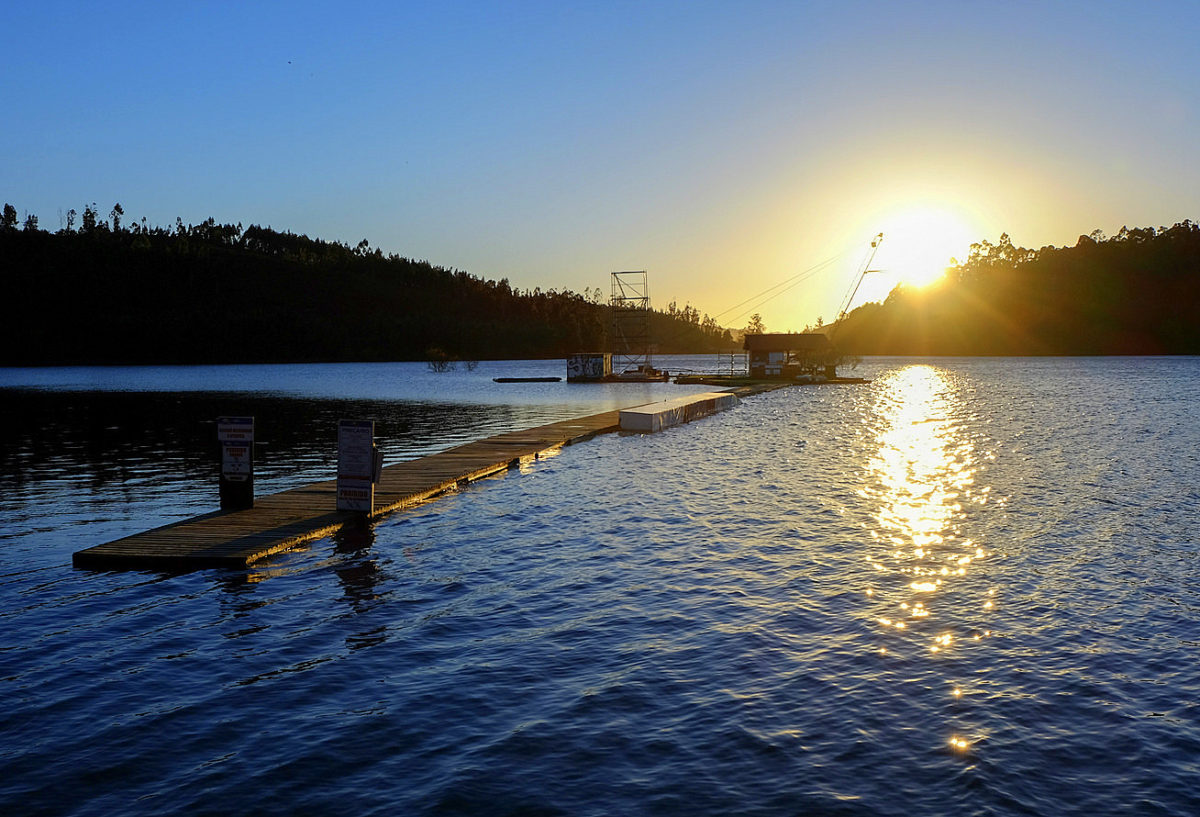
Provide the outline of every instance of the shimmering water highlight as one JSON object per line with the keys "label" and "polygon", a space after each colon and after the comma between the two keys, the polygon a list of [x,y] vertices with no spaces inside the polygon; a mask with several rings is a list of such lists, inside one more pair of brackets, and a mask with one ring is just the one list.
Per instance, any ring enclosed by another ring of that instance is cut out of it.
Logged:
{"label": "shimmering water highlight", "polygon": [[82,506],[39,520],[34,507],[47,490],[32,456],[4,501],[28,521],[6,528],[0,578],[4,747],[0,750],[0,804],[14,813],[655,814],[1200,814],[1196,615],[1199,611],[1197,360],[868,360],[866,387],[792,389],[747,400],[738,409],[653,436],[606,436],[379,523],[371,530],[316,542],[248,570],[180,575],[91,573],[68,568],[71,547],[128,512],[125,482],[113,475]]}

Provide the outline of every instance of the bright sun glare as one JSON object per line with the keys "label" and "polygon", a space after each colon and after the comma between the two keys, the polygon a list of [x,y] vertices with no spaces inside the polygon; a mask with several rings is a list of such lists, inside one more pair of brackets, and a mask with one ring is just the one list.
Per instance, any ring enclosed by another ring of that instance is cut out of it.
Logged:
{"label": "bright sun glare", "polygon": [[872,266],[891,279],[889,289],[897,284],[915,287],[925,286],[941,278],[952,257],[963,260],[972,242],[979,238],[972,235],[968,222],[947,208],[920,206],[903,209],[884,219],[879,229],[884,233],[884,239]]}

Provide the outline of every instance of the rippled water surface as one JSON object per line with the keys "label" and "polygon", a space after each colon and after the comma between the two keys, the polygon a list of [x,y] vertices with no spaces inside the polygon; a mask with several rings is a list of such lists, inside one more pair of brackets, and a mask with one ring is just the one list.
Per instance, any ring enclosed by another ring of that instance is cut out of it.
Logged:
{"label": "rippled water surface", "polygon": [[428,376],[413,367],[372,372],[349,366],[300,375],[277,366],[165,376],[161,370],[4,372],[0,542],[0,811],[23,814],[896,814],[1200,814],[1200,429],[1196,416],[1200,359],[868,359],[865,386],[795,388],[746,399],[737,409],[653,436],[604,436],[379,522],[370,530],[317,541],[244,570],[169,574],[72,570],[72,551],[213,508],[212,416],[248,412],[260,419],[260,493],[331,475],[332,454],[316,441],[338,416],[375,416],[392,462],[500,431],[680,393],[670,385],[622,395],[580,386],[494,392],[491,375],[540,373],[560,363],[481,364],[481,372]]}

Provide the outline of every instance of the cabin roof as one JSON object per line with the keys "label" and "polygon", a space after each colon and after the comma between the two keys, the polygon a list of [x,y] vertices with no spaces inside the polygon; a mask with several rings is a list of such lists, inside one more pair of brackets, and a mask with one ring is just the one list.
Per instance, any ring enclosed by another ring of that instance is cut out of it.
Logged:
{"label": "cabin roof", "polygon": [[826,334],[816,333],[776,333],[772,334],[746,334],[744,341],[744,347],[745,351],[769,352],[820,352],[827,351],[830,347],[830,343]]}

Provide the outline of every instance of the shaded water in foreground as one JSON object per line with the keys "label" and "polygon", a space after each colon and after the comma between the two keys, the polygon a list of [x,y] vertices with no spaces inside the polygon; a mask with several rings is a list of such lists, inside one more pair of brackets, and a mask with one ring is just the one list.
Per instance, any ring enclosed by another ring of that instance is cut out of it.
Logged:
{"label": "shaded water in foreground", "polygon": [[[56,425],[56,434],[4,438],[4,521],[0,531],[0,730],[0,806],[6,813],[665,814],[1200,814],[1200,629],[1200,436],[1195,419],[1200,359],[868,360],[868,387],[791,389],[750,399],[733,411],[651,437],[608,435],[345,536],[322,540],[249,569],[175,575],[72,571],[72,550],[211,507],[205,397],[179,390],[146,398],[179,406],[179,419],[130,430],[102,407],[128,395],[26,392],[3,395]],[[258,395],[266,407],[295,412],[271,437],[280,452],[262,482],[282,486],[328,466],[299,441],[310,423],[345,410],[315,386],[311,396]],[[461,400],[430,409],[428,435],[480,432],[499,410],[528,425],[592,411],[550,399],[491,405]],[[364,388],[359,398],[400,425],[410,406]],[[75,439],[64,462],[37,442],[62,434]],[[394,459],[420,446],[392,441]]]}

